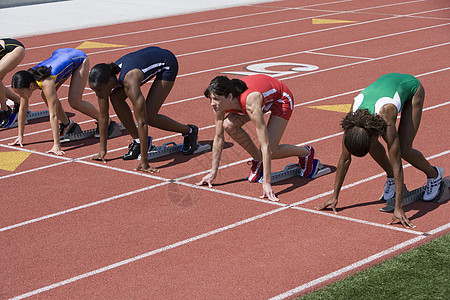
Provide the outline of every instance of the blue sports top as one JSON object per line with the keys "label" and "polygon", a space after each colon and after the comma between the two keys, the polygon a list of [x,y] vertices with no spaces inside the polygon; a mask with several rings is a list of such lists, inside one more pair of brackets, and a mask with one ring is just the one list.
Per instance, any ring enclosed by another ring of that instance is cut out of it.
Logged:
{"label": "blue sports top", "polygon": [[[62,48],[64,49],[59,49],[53,52],[51,57],[43,61],[34,67],[32,68],[35,69],[41,66],[51,67],[51,76],[55,81],[55,85],[56,87],[63,83],[66,79],[70,77],[75,70],[79,68],[87,56],[83,51],[77,49],[67,48]],[[42,88],[42,81],[36,81],[39,87]]]}
{"label": "blue sports top", "polygon": [[178,67],[175,56],[168,50],[153,46],[152,46],[127,54],[120,58],[114,63],[121,68],[118,80],[121,86],[123,86],[123,82],[126,75],[130,70],[139,69],[144,73],[144,78],[140,85],[145,83],[159,73],[171,70],[174,75],[173,78],[169,78],[168,80],[175,80],[176,74],[178,70]]}

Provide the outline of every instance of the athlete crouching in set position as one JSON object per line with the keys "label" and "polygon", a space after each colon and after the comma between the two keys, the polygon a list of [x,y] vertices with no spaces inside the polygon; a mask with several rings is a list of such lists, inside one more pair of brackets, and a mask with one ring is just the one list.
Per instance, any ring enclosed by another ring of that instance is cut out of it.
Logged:
{"label": "athlete crouching in set position", "polygon": [[[21,62],[25,55],[25,48],[22,43],[16,40],[12,39],[0,39],[0,127],[7,127],[16,120],[17,112],[20,102],[20,98],[10,90],[4,86],[3,81],[7,73],[11,71]],[[6,103],[7,98],[14,102],[14,116],[12,116],[13,110]]]}
{"label": "athlete crouching in set position", "polygon": [[[178,72],[178,63],[176,57],[170,51],[156,47],[148,47],[138,51],[130,53],[120,58],[114,63],[107,64],[101,63],[93,67],[89,76],[89,84],[91,88],[97,94],[100,110],[99,130],[100,134],[100,152],[92,159],[105,161],[105,156],[107,152],[107,142],[106,137],[109,106],[108,97],[110,99],[114,109],[123,124],[134,140],[129,147],[129,151],[122,158],[126,160],[138,158],[139,154],[148,152],[148,131],[147,124],[160,129],[183,134],[184,138],[183,154],[191,154],[197,149],[198,129],[195,125],[184,125],[164,115],[158,113],[172,88]],[[153,173],[159,170],[149,166],[147,155],[141,155],[141,161],[136,170]],[[156,77],[145,99],[139,87],[156,75]],[[133,119],[133,115],[126,101],[128,97],[132,103],[137,124],[137,128]]]}
{"label": "athlete crouching in set position", "polygon": [[[53,153],[57,155],[62,155],[65,153],[61,150],[60,139],[64,138],[76,128],[77,124],[67,117],[57,96],[57,91],[66,80],[72,75],[68,95],[68,101],[71,107],[97,120],[100,112],[90,103],[81,99],[85,88],[89,72],[89,60],[84,52],[78,49],[64,48],[53,52],[51,57],[32,68],[27,71],[20,71],[14,74],[12,80],[12,87],[17,94],[20,95],[20,106],[18,116],[18,137],[11,145],[19,145],[23,148],[23,137],[28,108],[28,101],[34,91],[40,89],[42,98],[49,108],[50,122],[53,135],[54,146],[47,153]],[[58,118],[61,122],[58,129]]]}
{"label": "athlete crouching in set position", "polygon": [[[354,100],[352,109],[343,120],[341,124],[344,130],[342,153],[339,160],[336,173],[333,196],[317,209],[322,210],[329,206],[336,214],[336,207],[340,190],[351,161],[351,155],[362,157],[369,153],[372,157],[383,169],[387,175],[383,196],[384,199],[391,199],[395,197],[395,207],[392,220],[388,224],[392,223],[398,219],[405,228],[415,227],[406,217],[402,206],[404,178],[401,157],[413,166],[425,173],[428,179],[423,200],[430,201],[434,199],[439,192],[441,180],[444,172],[442,168],[432,166],[418,150],[411,148],[420,124],[425,94],[423,87],[417,78],[406,74],[390,73],[380,77],[360,93]],[[388,148],[388,157],[382,144],[378,140],[380,135],[385,141]],[[395,124],[399,112],[401,116],[397,131]]]}
{"label": "athlete crouching in set position", "polygon": [[[318,169],[313,170],[314,150],[311,146],[302,147],[286,144],[279,144],[293,110],[294,98],[288,87],[278,80],[266,75],[251,75],[241,79],[229,79],[224,76],[219,76],[213,79],[203,95],[209,99],[214,110],[216,131],[213,143],[212,166],[211,172],[200,181],[198,185],[208,184],[212,188],[212,183],[217,175],[221,154],[224,144],[224,130],[253,157],[253,161],[248,180],[256,183],[263,175],[263,194],[261,198],[267,197],[272,201],[279,201],[272,190],[271,181],[271,159],[279,159],[298,155],[300,167],[304,170],[303,176],[307,177]],[[258,141],[261,145],[259,150],[246,131],[241,127],[250,120],[255,124]],[[266,125],[264,114],[271,110],[271,115]]]}

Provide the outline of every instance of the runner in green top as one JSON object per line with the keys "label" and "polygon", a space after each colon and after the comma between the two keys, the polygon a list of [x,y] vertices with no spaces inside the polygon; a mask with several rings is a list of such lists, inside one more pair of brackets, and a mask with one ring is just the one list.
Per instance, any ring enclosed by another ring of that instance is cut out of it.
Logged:
{"label": "runner in green top", "polygon": [[[434,199],[439,192],[441,180],[444,172],[442,168],[432,166],[418,150],[412,148],[412,144],[420,124],[424,100],[425,92],[423,87],[417,78],[408,74],[390,73],[380,77],[355,97],[351,110],[341,123],[344,130],[342,153],[339,160],[336,173],[333,196],[317,209],[321,210],[331,206],[335,214],[340,190],[351,161],[351,155],[362,157],[369,153],[372,157],[383,169],[387,175],[383,196],[387,200],[395,197],[396,202],[392,220],[387,224],[392,224],[396,219],[400,221],[404,227],[415,227],[405,215],[402,206],[404,180],[401,159],[403,158],[413,166],[425,173],[428,179],[423,200],[430,201]],[[380,136],[385,140],[388,150],[387,156],[384,146],[377,140]],[[395,125],[399,113],[401,113],[401,118],[397,129]]]}

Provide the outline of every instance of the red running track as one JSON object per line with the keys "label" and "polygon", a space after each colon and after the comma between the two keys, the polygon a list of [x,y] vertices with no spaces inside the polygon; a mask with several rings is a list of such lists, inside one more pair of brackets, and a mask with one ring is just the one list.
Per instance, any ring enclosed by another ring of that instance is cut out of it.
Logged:
{"label": "red running track", "polygon": [[[62,145],[66,155],[62,157],[45,154],[52,144],[48,121],[43,118],[26,125],[25,148],[7,146],[17,136],[17,129],[0,130],[0,153],[24,151],[30,155],[13,171],[0,170],[1,187],[9,196],[3,198],[1,207],[0,298],[22,298],[33,296],[44,298],[274,298],[282,299],[305,294],[449,232],[450,205],[419,202],[406,206],[406,214],[417,227],[408,231],[398,224],[387,226],[392,215],[378,212],[385,205],[378,200],[385,179],[382,171],[370,158],[354,159],[340,197],[339,214],[314,210],[332,193],[334,173],[311,181],[296,177],[273,185],[281,201],[277,203],[260,200],[261,186],[244,181],[248,171],[245,153],[228,139],[223,155],[220,172],[213,189],[194,186],[210,168],[211,152],[186,157],[177,153],[150,162],[162,172],[149,175],[133,171],[138,163],[120,160],[131,138],[126,134],[108,141],[107,165],[90,159],[98,150],[98,139],[89,139]],[[124,47],[84,49],[93,64],[113,61],[125,54],[148,45],[155,45],[172,50],[179,58],[180,72],[174,88],[161,111],[184,123],[193,123],[201,128],[199,137],[200,143],[211,143],[214,135],[213,116],[208,102],[201,95],[213,76],[248,71],[248,66],[261,70],[261,63],[279,64],[266,68],[290,87],[297,99],[294,114],[283,138],[284,143],[314,145],[321,162],[334,168],[340,154],[341,135],[339,123],[345,113],[318,109],[311,106],[349,104],[358,92],[382,74],[390,72],[410,73],[418,77],[426,89],[425,109],[415,145],[431,162],[449,172],[449,75],[450,71],[449,42],[450,7],[446,1],[433,0],[397,1],[380,0],[370,1],[295,1],[291,0],[255,5],[23,38],[28,53],[18,69],[26,69],[46,58],[58,47],[79,47],[85,41],[118,44]],[[94,121],[68,107],[66,86],[58,92],[64,108],[83,129],[94,128]],[[405,183],[410,190],[419,187],[427,180],[420,171],[405,165]],[[181,142],[181,136],[150,128],[156,145],[170,141]],[[30,104],[33,111],[47,109],[36,92]],[[356,21],[352,23],[313,24],[312,19],[331,19]],[[274,161],[273,171],[280,170],[295,159]],[[84,99],[97,105],[93,92],[86,87]],[[290,70],[304,64],[315,67]],[[251,135],[255,137],[254,128],[247,126]],[[3,81],[10,82],[11,74]]]}

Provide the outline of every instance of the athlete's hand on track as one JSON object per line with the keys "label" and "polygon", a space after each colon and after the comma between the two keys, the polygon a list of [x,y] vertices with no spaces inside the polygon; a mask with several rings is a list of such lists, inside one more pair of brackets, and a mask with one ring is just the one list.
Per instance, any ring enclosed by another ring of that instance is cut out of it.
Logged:
{"label": "athlete's hand on track", "polygon": [[63,152],[59,146],[58,148],[55,144],[50,150],[45,153],[52,153],[57,155],[60,156],[65,154],[64,151]]}
{"label": "athlete's hand on track", "polygon": [[416,226],[410,221],[409,220],[404,213],[404,211],[403,210],[399,211],[395,209],[394,210],[394,211],[392,219],[388,224],[389,225],[393,224],[396,220],[400,221],[402,225],[406,228],[415,228]]}
{"label": "athlete's hand on track", "polygon": [[147,164],[140,162],[138,166],[135,170],[138,171],[140,171],[148,173],[156,173],[160,172],[159,170],[155,168],[148,165],[148,162]]}
{"label": "athlete's hand on track", "polygon": [[18,145],[21,147],[23,147],[23,137],[18,136],[14,142],[7,144],[11,146]]}
{"label": "athlete's hand on track", "polygon": [[106,152],[100,151],[101,152],[97,154],[92,157],[92,160],[103,161],[105,164],[106,162],[105,158]]}
{"label": "athlete's hand on track", "polygon": [[217,175],[212,172],[205,176],[204,176],[200,182],[196,183],[196,185],[201,186],[205,184],[206,184],[211,188],[213,187],[212,183],[216,176]]}
{"label": "athlete's hand on track", "polygon": [[325,203],[318,207],[316,207],[316,210],[323,210],[328,207],[330,207],[336,215],[337,213],[336,206],[338,202],[339,201],[335,198],[333,197],[329,199],[325,202]]}
{"label": "athlete's hand on track", "polygon": [[269,200],[277,202],[280,200],[275,196],[275,194],[272,189],[272,187],[270,183],[263,183],[263,195],[259,197],[261,198],[265,198],[266,196]]}

